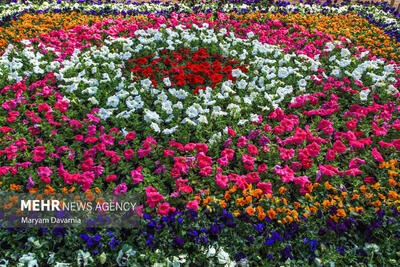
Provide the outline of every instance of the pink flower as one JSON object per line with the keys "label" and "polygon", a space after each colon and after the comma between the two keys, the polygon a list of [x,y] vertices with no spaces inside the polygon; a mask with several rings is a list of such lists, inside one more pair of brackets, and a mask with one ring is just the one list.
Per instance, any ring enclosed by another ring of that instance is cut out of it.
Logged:
{"label": "pink flower", "polygon": [[265,162],[263,163],[262,164],[258,166],[258,170],[257,171],[258,173],[262,173],[266,171],[267,169],[266,163]]}
{"label": "pink flower", "polygon": [[377,123],[373,123],[373,124],[372,128],[375,134],[375,135],[379,136],[386,135],[388,132],[386,128],[384,127],[379,127],[375,124]]}
{"label": "pink flower", "polygon": [[331,127],[333,126],[332,125],[331,121],[327,120],[321,120],[319,123],[317,128],[321,130],[326,134],[328,135],[332,135],[335,129]]}
{"label": "pink flower", "polygon": [[231,159],[232,160],[233,160],[235,151],[231,149],[225,149],[221,152],[221,156],[224,157],[226,156],[230,162]]}
{"label": "pink flower", "polygon": [[279,108],[276,109],[268,115],[268,119],[272,119],[280,121],[284,119],[284,111],[283,111]]}
{"label": "pink flower", "polygon": [[259,153],[257,147],[251,144],[249,144],[247,150],[251,155],[258,155]]}
{"label": "pink flower", "polygon": [[147,199],[146,203],[148,204],[150,208],[154,208],[158,203],[165,200],[165,199],[161,194],[156,191],[151,191],[147,192],[146,190]]}
{"label": "pink flower", "polygon": [[236,137],[236,133],[233,129],[232,131],[232,128],[228,128],[228,133],[229,135],[234,137],[235,135]]}
{"label": "pink flower", "polygon": [[375,178],[373,177],[365,177],[364,180],[364,182],[369,184],[372,185],[376,183]]}
{"label": "pink flower", "polygon": [[51,182],[51,178],[48,176],[41,176],[40,178],[43,183],[47,183],[46,184]]}
{"label": "pink flower", "polygon": [[326,156],[326,159],[329,161],[334,161],[336,156],[336,154],[335,150],[331,149],[328,149]]}
{"label": "pink flower", "polygon": [[273,130],[276,134],[280,135],[280,134],[284,133],[285,129],[284,126],[280,125],[275,127],[274,126]]}
{"label": "pink flower", "polygon": [[302,176],[298,177],[295,177],[293,180],[295,184],[300,185],[303,189],[305,186],[305,185],[310,183],[309,178],[308,180],[308,176]]}
{"label": "pink flower", "polygon": [[33,160],[37,162],[40,162],[44,160],[46,156],[44,150],[45,152],[45,147],[41,146],[38,146],[34,148],[33,155]]}
{"label": "pink flower", "polygon": [[399,151],[400,151],[400,139],[395,139],[397,140],[392,141],[392,145]]}
{"label": "pink flower", "polygon": [[143,206],[144,205],[139,205],[141,206],[135,207],[134,211],[138,216],[143,217],[143,212],[142,214]]}
{"label": "pink flower", "polygon": [[278,149],[281,151],[280,155],[280,159],[287,161],[288,161],[293,157],[295,153],[294,149],[286,149],[279,146],[278,145]]}
{"label": "pink flower", "polygon": [[228,177],[224,175],[218,174],[216,176],[216,181],[217,185],[221,187],[222,188],[226,188],[228,185]]}
{"label": "pink flower", "polygon": [[260,178],[257,172],[251,172],[253,173],[249,173],[246,175],[247,179],[246,178],[247,183],[257,183],[260,179]]}
{"label": "pink flower", "polygon": [[263,194],[272,194],[273,192],[272,190],[272,186],[271,182],[265,183],[266,182],[261,182],[257,184],[257,188],[262,190],[263,192]]}
{"label": "pink flower", "polygon": [[238,139],[237,147],[242,147],[246,145],[248,140],[246,137],[242,136]]}
{"label": "pink flower", "polygon": [[175,210],[174,208],[171,208],[169,203],[161,203],[163,204],[159,204],[159,208],[158,209],[157,214],[160,214],[162,216],[166,216],[168,215],[170,211]]}
{"label": "pink flower", "polygon": [[117,178],[117,176],[113,174],[108,176],[105,178],[106,183],[107,182],[115,181]]}
{"label": "pink flower", "polygon": [[123,151],[124,156],[127,160],[131,159],[134,155],[135,152],[131,149],[126,149],[128,150],[124,150],[124,153]]}
{"label": "pink flower", "polygon": [[283,126],[286,131],[292,131],[294,127],[294,122],[291,120],[285,118],[285,120],[284,118],[281,122],[282,127]]}
{"label": "pink flower", "polygon": [[201,152],[205,154],[208,152],[208,148],[207,144],[203,143],[199,143],[201,144],[196,144],[196,150],[199,152]]}
{"label": "pink flower", "polygon": [[76,135],[75,138],[76,142],[77,140],[78,142],[83,140],[84,138],[84,136],[82,135]]}
{"label": "pink flower", "polygon": [[195,201],[189,201],[186,206],[186,207],[195,211],[197,210],[199,206],[197,200],[193,200]]}
{"label": "pink flower", "polygon": [[358,123],[357,119],[353,119],[351,120],[346,122],[346,127],[351,130],[353,130],[357,128],[357,121]]}
{"label": "pink flower", "polygon": [[333,145],[333,150],[338,153],[341,154],[345,152],[346,150],[346,146],[339,140],[337,140]]}
{"label": "pink flower", "polygon": [[143,181],[143,175],[141,174],[142,166],[139,166],[136,170],[132,170],[131,172],[131,176],[132,178],[133,184],[136,184],[142,181]]}
{"label": "pink flower", "polygon": [[135,139],[136,135],[136,133],[134,132],[129,132],[125,138],[128,142],[129,141]]}
{"label": "pink flower", "polygon": [[49,176],[53,173],[51,169],[47,167],[38,167],[38,172],[39,176]]}
{"label": "pink flower", "polygon": [[121,183],[123,184],[118,185],[114,188],[113,193],[116,195],[121,195],[123,193],[127,192],[127,188],[126,183]]}
{"label": "pink flower", "polygon": [[223,157],[222,157],[218,159],[217,158],[217,162],[220,166],[225,167],[228,165],[229,161],[227,157],[225,156]]}
{"label": "pink flower", "polygon": [[346,169],[345,174],[349,176],[353,176],[355,177],[362,174],[363,172],[357,168],[353,168],[348,170],[347,171]]}
{"label": "pink flower", "polygon": [[137,152],[139,156],[139,158],[141,158],[146,156],[154,149],[150,148],[147,148],[149,149],[139,149]]}
{"label": "pink flower", "polygon": [[206,176],[207,177],[211,175],[212,171],[212,167],[208,166],[207,166],[203,168],[198,172],[203,176]]}
{"label": "pink flower", "polygon": [[3,108],[7,110],[11,110],[16,107],[16,105],[15,101],[7,100],[9,101],[5,101],[2,105],[2,109]]}
{"label": "pink flower", "polygon": [[343,174],[336,168],[330,165],[319,165],[319,169],[321,172],[321,174],[328,176],[333,176],[337,174],[340,176]]}
{"label": "pink flower", "polygon": [[164,157],[172,156],[175,152],[172,150],[167,150],[167,149],[163,151]]}
{"label": "pink flower", "polygon": [[197,159],[199,167],[202,168],[209,166],[211,166],[212,162],[212,158],[207,156],[202,152],[201,152],[197,155]]}
{"label": "pink flower", "polygon": [[43,104],[39,104],[38,108],[38,112],[42,112],[42,111],[46,112],[51,111],[51,107],[46,103],[41,103]]}
{"label": "pink flower", "polygon": [[319,155],[320,153],[320,147],[317,143],[313,142],[313,143],[306,146],[306,148],[310,156],[311,157],[315,157]]}
{"label": "pink flower", "polygon": [[388,143],[383,141],[379,141],[378,144],[382,147],[384,148],[393,147],[393,144],[392,143]]}
{"label": "pink flower", "polygon": [[382,156],[378,150],[376,149],[378,148],[372,148],[372,152],[371,152],[373,157],[379,162],[384,162],[384,160]]}
{"label": "pink flower", "polygon": [[351,159],[349,163],[349,169],[355,168],[359,168],[360,166],[360,164],[364,164],[366,163],[365,160],[363,160],[357,157],[356,157],[352,159]]}
{"label": "pink flower", "polygon": [[120,161],[121,160],[121,156],[115,155],[117,156],[112,157],[111,162],[112,163],[116,163]]}

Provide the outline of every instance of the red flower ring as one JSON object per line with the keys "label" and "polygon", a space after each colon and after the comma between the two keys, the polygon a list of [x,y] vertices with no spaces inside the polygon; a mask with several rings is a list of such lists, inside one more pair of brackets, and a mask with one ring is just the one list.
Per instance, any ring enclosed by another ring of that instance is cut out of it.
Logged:
{"label": "red flower ring", "polygon": [[133,79],[133,83],[141,78],[149,78],[156,89],[158,82],[162,81],[166,78],[169,78],[170,86],[176,85],[179,86],[188,86],[193,90],[193,94],[197,95],[200,89],[204,90],[207,86],[213,88],[223,81],[230,80],[234,82],[236,78],[232,76],[232,70],[236,68],[247,74],[248,71],[244,65],[240,65],[237,59],[231,60],[222,56],[207,52],[207,49],[200,49],[194,52],[189,49],[180,48],[177,53],[166,49],[160,52],[160,58],[154,58],[154,54],[138,58],[129,59],[126,68],[137,76]]}

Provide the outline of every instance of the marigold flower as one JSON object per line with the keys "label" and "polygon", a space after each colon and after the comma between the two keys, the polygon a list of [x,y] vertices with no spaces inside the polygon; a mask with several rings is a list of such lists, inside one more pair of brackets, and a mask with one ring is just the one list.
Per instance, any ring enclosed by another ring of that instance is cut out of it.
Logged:
{"label": "marigold flower", "polygon": [[397,192],[389,190],[388,197],[390,200],[395,200],[398,196]]}
{"label": "marigold flower", "polygon": [[268,212],[267,211],[268,217],[272,220],[273,220],[277,214],[271,207]]}
{"label": "marigold flower", "polygon": [[254,216],[255,210],[253,207],[249,206],[246,208],[246,212],[250,215],[252,216],[253,214]]}
{"label": "marigold flower", "polygon": [[282,195],[288,190],[286,188],[282,186],[282,187],[279,188],[280,195],[281,193]]}
{"label": "marigold flower", "polygon": [[377,200],[373,203],[373,206],[378,207],[382,206],[381,205],[381,201]]}
{"label": "marigold flower", "polygon": [[337,212],[337,216],[342,217],[346,217],[346,213],[344,209],[338,209]]}

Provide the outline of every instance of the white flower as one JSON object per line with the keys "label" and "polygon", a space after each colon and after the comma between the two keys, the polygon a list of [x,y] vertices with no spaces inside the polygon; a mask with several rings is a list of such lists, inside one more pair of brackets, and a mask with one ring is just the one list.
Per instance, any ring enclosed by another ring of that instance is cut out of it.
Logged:
{"label": "white flower", "polygon": [[307,81],[304,79],[300,79],[298,82],[298,86],[301,87],[305,87],[307,85]]}
{"label": "white flower", "polygon": [[289,75],[289,73],[286,67],[281,67],[278,72],[278,77],[284,79]]}
{"label": "white flower", "polygon": [[182,102],[178,101],[177,103],[172,106],[175,107],[179,109],[183,109],[183,105]]}
{"label": "white flower", "polygon": [[102,120],[106,120],[112,115],[112,111],[111,110],[103,109],[105,108],[100,108],[98,114],[98,115]]}
{"label": "white flower", "polygon": [[251,39],[252,38],[256,35],[252,32],[248,32],[247,35],[247,37]]}
{"label": "white flower", "polygon": [[366,90],[362,90],[360,93],[360,100],[365,101],[369,100],[368,99],[368,96],[370,92],[370,90],[368,89]]}
{"label": "white flower", "polygon": [[252,122],[258,122],[259,120],[259,118],[257,114],[253,114],[253,112],[250,116],[251,123]]}
{"label": "white flower", "polygon": [[150,126],[155,132],[159,133],[160,132],[160,128],[158,124],[153,122],[153,124],[152,122]]}
{"label": "white flower", "polygon": [[35,248],[39,248],[43,245],[41,244],[40,243],[40,242],[33,237],[29,237],[28,240],[28,242],[32,243],[32,244]]}
{"label": "white flower", "polygon": [[186,113],[190,118],[194,118],[198,116],[198,111],[193,105],[189,107],[186,111]]}
{"label": "white flower", "polygon": [[208,258],[213,257],[216,255],[216,249],[212,246],[210,247],[209,248],[206,253],[206,257]]}
{"label": "white flower", "polygon": [[188,96],[188,92],[185,91],[181,89],[177,91],[175,96],[179,99],[184,99]]}
{"label": "white flower", "polygon": [[163,79],[163,81],[165,85],[165,86],[170,87],[172,84],[169,78],[170,77],[167,77]]}
{"label": "white flower", "polygon": [[35,254],[33,253],[27,253],[29,254],[25,254],[19,259],[19,263],[18,266],[38,267],[39,267],[37,260],[35,258]]}
{"label": "white flower", "polygon": [[168,135],[172,134],[173,133],[177,130],[178,126],[175,126],[175,127],[168,129],[168,128],[163,130],[163,132],[161,133]]}
{"label": "white flower", "polygon": [[237,68],[238,69],[233,69],[232,72],[232,76],[236,78],[240,77],[242,75],[242,71],[241,70]]}
{"label": "white flower", "polygon": [[246,80],[242,79],[243,80],[240,80],[237,84],[238,89],[245,89],[247,85],[247,84]]}
{"label": "white flower", "polygon": [[109,97],[107,101],[107,106],[109,106],[114,107],[114,108],[118,106],[119,102],[119,98],[118,97],[114,95],[114,96]]}
{"label": "white flower", "polygon": [[204,124],[208,124],[208,121],[206,116],[202,115],[200,115],[198,119],[199,122]]}
{"label": "white flower", "polygon": [[221,264],[230,264],[231,262],[230,258],[228,253],[226,252],[221,248],[218,253],[217,257],[218,259],[218,263]]}
{"label": "white flower", "polygon": [[150,79],[145,79],[141,81],[141,85],[146,89],[149,89],[152,84],[152,83]]}
{"label": "white flower", "polygon": [[146,122],[154,121],[158,122],[160,121],[160,117],[158,113],[156,112],[151,111],[147,109],[146,108],[144,118]]}

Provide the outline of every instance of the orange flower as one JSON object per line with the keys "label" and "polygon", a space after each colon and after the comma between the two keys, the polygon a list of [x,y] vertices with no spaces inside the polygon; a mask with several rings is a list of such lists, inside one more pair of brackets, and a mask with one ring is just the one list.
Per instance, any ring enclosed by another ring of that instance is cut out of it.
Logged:
{"label": "orange flower", "polygon": [[398,185],[397,184],[396,181],[392,178],[390,179],[389,180],[389,185],[394,186]]}
{"label": "orange flower", "polygon": [[257,215],[258,220],[263,221],[267,215],[266,214],[265,212],[258,213],[258,217]]}
{"label": "orange flower", "polygon": [[246,212],[250,215],[252,216],[253,214],[254,216],[255,210],[253,207],[249,206],[246,208]]}
{"label": "orange flower", "polygon": [[257,189],[253,190],[250,190],[250,195],[257,198],[258,199],[259,199],[263,192],[261,189]]}
{"label": "orange flower", "polygon": [[243,206],[248,203],[247,202],[244,198],[239,198],[237,199],[236,200],[236,205],[239,206]]}
{"label": "orange flower", "polygon": [[267,211],[268,217],[272,220],[273,220],[277,214],[271,207],[268,212]]}
{"label": "orange flower", "polygon": [[357,213],[363,212],[364,210],[364,208],[362,207],[356,207],[355,209]]}
{"label": "orange flower", "polygon": [[38,192],[39,190],[39,188],[32,188],[34,187],[30,188],[29,192],[30,194],[34,194]]}
{"label": "orange flower", "polygon": [[381,202],[378,200],[376,200],[373,204],[373,206],[378,207],[380,207],[381,206]]}
{"label": "orange flower", "polygon": [[219,203],[221,207],[226,208],[227,207],[227,203],[223,200],[220,200]]}
{"label": "orange flower", "polygon": [[226,202],[227,201],[231,198],[231,194],[229,194],[229,191],[226,191],[225,194],[224,199],[225,197]]}
{"label": "orange flower", "polygon": [[247,203],[252,203],[252,197],[251,196],[247,196],[246,199]]}
{"label": "orange flower", "polygon": [[397,192],[389,190],[388,197],[389,199],[393,201],[394,200],[398,197],[398,196]]}
{"label": "orange flower", "polygon": [[96,198],[95,197],[93,193],[90,193],[86,194],[86,198],[88,201],[92,201]]}
{"label": "orange flower", "polygon": [[346,217],[346,213],[344,209],[338,209],[337,212],[337,216],[342,217]]}
{"label": "orange flower", "polygon": [[50,195],[51,194],[55,194],[55,190],[49,185],[46,185],[46,189],[44,190],[45,194]]}
{"label": "orange flower", "polygon": [[17,197],[19,196],[13,196],[9,198],[9,201],[13,203],[17,203],[19,198]]}
{"label": "orange flower", "polygon": [[296,209],[300,207],[301,205],[302,204],[298,202],[294,202],[294,209]]}
{"label": "orange flower", "polygon": [[280,195],[281,193],[282,195],[288,190],[286,188],[282,186],[282,187],[279,188]]}

